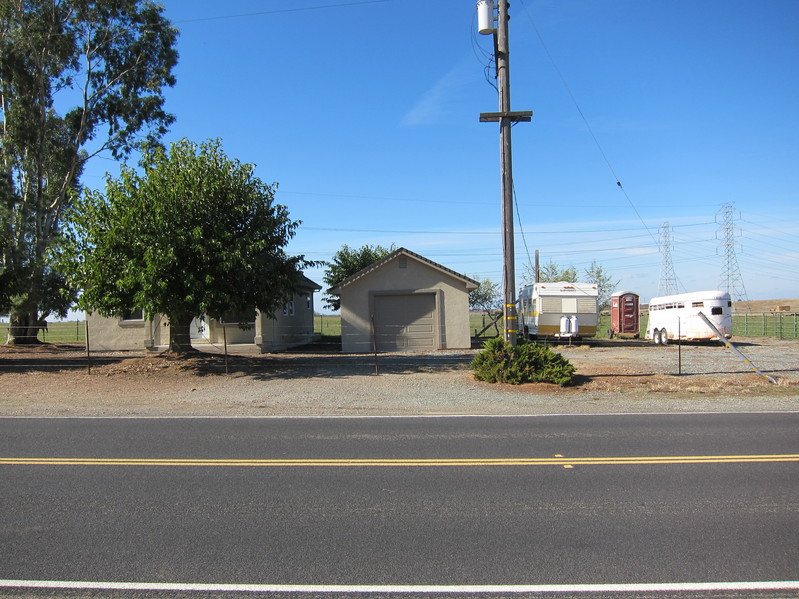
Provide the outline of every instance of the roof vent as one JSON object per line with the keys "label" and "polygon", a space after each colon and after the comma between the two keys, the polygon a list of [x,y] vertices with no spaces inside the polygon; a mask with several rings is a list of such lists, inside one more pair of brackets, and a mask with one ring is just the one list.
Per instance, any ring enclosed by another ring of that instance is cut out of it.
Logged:
{"label": "roof vent", "polygon": [[400,255],[398,261],[399,268],[407,268],[407,256],[403,255]]}

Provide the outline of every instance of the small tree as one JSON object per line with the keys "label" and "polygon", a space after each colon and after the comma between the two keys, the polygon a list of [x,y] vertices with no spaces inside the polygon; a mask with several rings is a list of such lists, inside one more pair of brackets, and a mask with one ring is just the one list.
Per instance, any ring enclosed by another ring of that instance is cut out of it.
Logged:
{"label": "small tree", "polygon": [[[539,273],[538,282],[556,282],[560,281],[571,282],[577,282],[578,278],[578,273],[574,266],[570,266],[566,268],[562,268],[550,258],[549,262],[539,268]],[[535,271],[528,266],[525,280],[532,284],[535,280]]]}
{"label": "small tree", "polygon": [[275,185],[267,185],[254,175],[254,166],[228,159],[217,140],[199,145],[183,140],[172,145],[169,153],[160,148],[147,151],[142,161],[143,175],[124,166],[119,179],[107,178],[105,194],[86,192],[70,214],[70,237],[64,256],[68,272],[74,273],[71,282],[83,290],[77,302],[80,308],[97,311],[104,316],[120,315],[137,307],[149,318],[162,313],[170,320],[170,350],[181,353],[191,350],[189,330],[192,319],[205,315],[219,319],[226,313],[261,312],[271,316],[295,291],[302,268],[312,265],[301,256],[289,256],[283,251],[299,223],[289,219],[287,207],[274,203]]}
{"label": "small tree", "polygon": [[619,285],[620,280],[613,281],[612,277],[594,260],[590,267],[585,270],[586,282],[596,284],[598,291],[598,306],[600,309],[609,304],[613,290]]}
{"label": "small tree", "polygon": [[334,254],[332,262],[327,262],[327,269],[323,278],[324,282],[329,286],[326,292],[325,305],[333,310],[340,310],[340,296],[331,292],[337,285],[352,275],[385,257],[396,249],[393,243],[388,249],[378,245],[365,245],[358,249],[354,249],[345,244],[341,249]]}
{"label": "small tree", "polygon": [[485,313],[492,317],[497,336],[499,333],[499,329],[496,323],[498,318],[490,315],[493,311],[501,309],[502,301],[502,293],[499,284],[492,282],[489,278],[482,279],[476,276],[475,279],[479,284],[478,288],[469,292],[469,305],[471,310],[479,310],[484,313],[483,320],[483,331],[490,328],[491,324],[486,325],[485,320]]}
{"label": "small tree", "polygon": [[475,280],[479,283],[479,287],[469,292],[469,303],[470,309],[489,312],[501,308],[501,291],[498,284],[493,282],[489,278],[482,279],[475,276]]}

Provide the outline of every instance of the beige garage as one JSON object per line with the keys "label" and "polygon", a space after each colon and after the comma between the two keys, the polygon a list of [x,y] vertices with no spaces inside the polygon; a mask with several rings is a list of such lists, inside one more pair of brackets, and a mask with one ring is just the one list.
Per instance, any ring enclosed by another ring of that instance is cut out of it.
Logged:
{"label": "beige garage", "polygon": [[341,296],[342,351],[349,352],[427,351],[470,347],[469,312],[468,293],[479,285],[476,281],[401,247],[381,260],[348,278],[330,291]]}

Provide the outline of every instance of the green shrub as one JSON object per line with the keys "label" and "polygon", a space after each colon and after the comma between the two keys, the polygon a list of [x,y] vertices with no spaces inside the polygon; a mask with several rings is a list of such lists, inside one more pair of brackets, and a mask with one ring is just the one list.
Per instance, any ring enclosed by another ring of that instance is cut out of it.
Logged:
{"label": "green shrub", "polygon": [[471,364],[475,378],[487,382],[517,384],[532,382],[546,382],[564,386],[572,384],[575,371],[574,367],[566,358],[552,351],[548,347],[520,339],[514,348],[500,336],[486,342],[483,350],[476,355]]}

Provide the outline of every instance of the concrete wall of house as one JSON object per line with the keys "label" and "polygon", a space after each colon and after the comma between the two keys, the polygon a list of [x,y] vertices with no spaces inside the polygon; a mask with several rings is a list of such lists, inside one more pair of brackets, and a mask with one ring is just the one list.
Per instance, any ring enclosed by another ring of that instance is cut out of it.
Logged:
{"label": "concrete wall of house", "polygon": [[103,317],[96,313],[86,314],[89,334],[89,347],[91,351],[121,351],[150,349],[163,343],[168,343],[169,335],[168,329],[161,324],[166,321],[158,315],[153,321],[145,320],[126,320],[114,317]]}
{"label": "concrete wall of house", "polygon": [[[448,274],[410,257],[399,255],[379,269],[341,288],[341,303],[342,351],[350,353],[373,352],[371,319],[375,294],[391,291],[397,293],[435,293],[437,321],[440,328],[438,337],[440,341],[439,349],[450,349],[469,348],[471,344],[469,325],[469,312],[468,295],[465,282]],[[399,267],[404,262],[405,268]]]}
{"label": "concrete wall of house", "polygon": [[251,323],[249,328],[243,328],[237,323],[225,323],[212,319],[208,319],[207,325],[208,329],[207,341],[215,345],[230,344],[241,344],[245,343],[249,344],[253,343],[255,332],[255,322]]}
{"label": "concrete wall of house", "polygon": [[295,294],[292,301],[285,303],[283,310],[278,310],[272,317],[259,313],[256,319],[255,332],[255,342],[260,348],[263,353],[282,350],[311,342],[314,338],[313,297],[313,291],[308,291]]}
{"label": "concrete wall of house", "polygon": [[[284,310],[280,310],[272,319],[258,313],[254,325],[248,329],[241,329],[237,323],[224,323],[211,319],[202,325],[207,329],[192,338],[192,344],[199,346],[206,342],[221,346],[225,341],[229,344],[255,344],[260,346],[262,352],[277,351],[311,342],[314,338],[313,291],[309,290],[295,295],[292,302],[287,302]],[[153,321],[141,320],[124,320],[120,318],[107,318],[96,314],[86,315],[89,325],[90,347],[92,351],[103,351],[155,349],[169,344],[169,331],[167,319],[159,314]]]}

